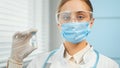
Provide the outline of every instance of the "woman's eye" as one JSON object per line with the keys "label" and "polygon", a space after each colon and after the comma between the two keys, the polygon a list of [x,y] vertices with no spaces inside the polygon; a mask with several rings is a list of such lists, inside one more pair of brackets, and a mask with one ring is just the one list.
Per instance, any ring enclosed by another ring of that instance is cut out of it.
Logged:
{"label": "woman's eye", "polygon": [[84,16],[79,16],[76,18],[80,19],[84,19]]}
{"label": "woman's eye", "polygon": [[65,20],[69,20],[71,18],[69,16],[65,16],[64,19]]}
{"label": "woman's eye", "polygon": [[61,16],[61,20],[65,20],[64,21],[70,20],[70,14],[68,13],[62,13]]}

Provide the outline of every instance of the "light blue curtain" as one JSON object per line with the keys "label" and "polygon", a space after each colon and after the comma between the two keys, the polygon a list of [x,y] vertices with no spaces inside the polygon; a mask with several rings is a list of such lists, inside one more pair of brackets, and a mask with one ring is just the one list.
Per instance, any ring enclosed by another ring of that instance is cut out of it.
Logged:
{"label": "light blue curtain", "polygon": [[101,53],[113,59],[119,63],[120,65],[120,7],[119,9],[120,4],[120,0],[91,0],[92,3],[94,8],[94,13],[95,21],[91,32],[89,36],[88,35],[88,40],[92,46]]}

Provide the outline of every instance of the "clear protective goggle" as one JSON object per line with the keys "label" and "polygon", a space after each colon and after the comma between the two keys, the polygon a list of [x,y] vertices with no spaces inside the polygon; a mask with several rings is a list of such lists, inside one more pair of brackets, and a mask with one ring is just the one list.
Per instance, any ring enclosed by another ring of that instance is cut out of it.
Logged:
{"label": "clear protective goggle", "polygon": [[58,21],[60,24],[74,22],[81,22],[90,21],[90,20],[92,17],[92,12],[90,11],[71,11],[73,12],[69,11],[63,11],[65,12],[60,12],[56,14],[57,23]]}

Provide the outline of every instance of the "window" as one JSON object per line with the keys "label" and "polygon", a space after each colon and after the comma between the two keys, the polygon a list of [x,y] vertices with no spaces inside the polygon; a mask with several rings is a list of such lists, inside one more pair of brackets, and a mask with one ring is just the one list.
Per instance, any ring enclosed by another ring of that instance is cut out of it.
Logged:
{"label": "window", "polygon": [[[7,63],[6,63],[10,55],[11,49],[11,47],[12,37],[15,32],[20,30],[24,28],[25,26],[36,25],[34,26],[38,29],[37,38],[38,45],[40,45],[37,50],[33,52],[30,56],[25,59],[25,62],[30,61],[33,57],[35,54],[40,53],[44,51],[48,51],[48,46],[49,42],[48,38],[49,32],[48,33],[49,26],[48,28],[48,23],[41,23],[43,22],[42,17],[42,12],[43,10],[42,5],[43,1],[41,0],[0,0],[0,68],[5,68],[5,67]],[[44,28],[45,26],[45,30]]]}

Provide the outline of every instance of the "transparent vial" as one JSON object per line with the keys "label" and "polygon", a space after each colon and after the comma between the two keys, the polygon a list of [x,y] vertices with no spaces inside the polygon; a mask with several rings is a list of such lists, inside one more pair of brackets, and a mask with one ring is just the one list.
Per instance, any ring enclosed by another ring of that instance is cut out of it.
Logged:
{"label": "transparent vial", "polygon": [[32,37],[30,41],[30,44],[35,47],[37,47],[37,37],[36,32],[32,32]]}

